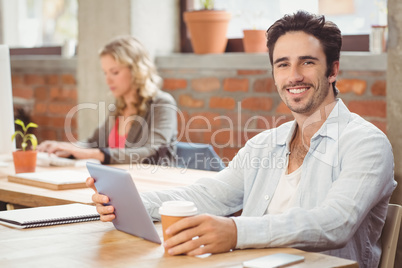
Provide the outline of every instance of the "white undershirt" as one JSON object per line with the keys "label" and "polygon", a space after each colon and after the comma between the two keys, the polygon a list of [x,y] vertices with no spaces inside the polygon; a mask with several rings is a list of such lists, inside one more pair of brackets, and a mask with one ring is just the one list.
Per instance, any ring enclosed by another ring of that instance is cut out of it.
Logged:
{"label": "white undershirt", "polygon": [[288,209],[292,203],[294,196],[300,181],[301,176],[302,164],[299,168],[290,174],[287,174],[287,168],[283,173],[279,181],[278,185],[276,189],[273,197],[267,209],[267,214],[278,214],[282,213]]}

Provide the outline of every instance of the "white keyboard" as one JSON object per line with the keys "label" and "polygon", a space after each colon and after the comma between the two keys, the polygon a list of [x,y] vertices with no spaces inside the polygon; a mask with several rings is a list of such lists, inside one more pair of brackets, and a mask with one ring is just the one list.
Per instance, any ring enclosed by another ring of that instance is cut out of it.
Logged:
{"label": "white keyboard", "polygon": [[37,157],[37,165],[40,166],[59,166],[63,167],[68,166],[75,166],[75,164],[77,160],[59,157],[53,154],[50,154],[42,152],[38,152]]}
{"label": "white keyboard", "polygon": [[80,167],[84,167],[86,166],[86,162],[91,162],[100,164],[100,161],[95,159],[71,159],[59,157],[53,154],[44,153],[42,152],[38,152],[37,157],[37,166],[51,166],[66,167],[71,166]]}
{"label": "white keyboard", "polygon": [[0,161],[0,167],[8,167],[9,163],[2,161]]}

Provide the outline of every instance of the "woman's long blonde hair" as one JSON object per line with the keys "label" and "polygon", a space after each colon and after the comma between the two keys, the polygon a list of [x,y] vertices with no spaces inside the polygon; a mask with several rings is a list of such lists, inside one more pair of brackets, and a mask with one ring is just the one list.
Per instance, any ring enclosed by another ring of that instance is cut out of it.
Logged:
{"label": "woman's long blonde hair", "polygon": [[[141,114],[147,109],[147,102],[155,96],[159,90],[162,80],[158,74],[154,64],[150,58],[146,49],[138,40],[131,36],[119,36],[111,41],[102,48],[99,53],[100,57],[107,55],[112,56],[117,62],[130,68],[132,76],[132,85],[138,88],[135,93],[137,97],[137,102],[132,104],[137,111],[137,114]],[[127,105],[121,96],[115,101],[116,107],[115,116],[120,116]]]}

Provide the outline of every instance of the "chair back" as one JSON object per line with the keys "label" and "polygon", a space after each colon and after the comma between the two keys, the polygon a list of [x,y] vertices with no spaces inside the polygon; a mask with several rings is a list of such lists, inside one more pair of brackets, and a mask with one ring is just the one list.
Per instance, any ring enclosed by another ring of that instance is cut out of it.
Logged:
{"label": "chair back", "polygon": [[402,206],[395,204],[388,204],[388,210],[383,229],[381,237],[382,247],[382,253],[379,268],[390,268],[394,267],[395,258],[397,245],[398,240],[402,216]]}
{"label": "chair back", "polygon": [[214,171],[220,171],[226,167],[222,160],[216,153],[213,148],[210,144],[193,143],[181,142],[176,143],[177,153],[176,166],[184,168],[189,168],[194,169]]}

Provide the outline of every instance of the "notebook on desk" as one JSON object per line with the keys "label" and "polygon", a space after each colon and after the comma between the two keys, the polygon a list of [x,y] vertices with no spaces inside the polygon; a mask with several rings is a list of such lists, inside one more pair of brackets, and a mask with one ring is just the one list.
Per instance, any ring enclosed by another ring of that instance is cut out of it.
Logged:
{"label": "notebook on desk", "polygon": [[4,225],[22,229],[23,228],[29,228],[46,226],[63,224],[79,222],[99,220],[100,216],[97,212],[95,206],[76,203],[77,204],[71,204],[55,206],[51,206],[21,209],[5,211],[0,211],[0,223]]}
{"label": "notebook on desk", "polygon": [[76,170],[59,170],[44,171],[40,172],[28,173],[21,173],[13,175],[8,175],[8,181],[22,184],[44,188],[54,190],[61,190],[82,188],[86,188],[85,180],[89,177],[89,173],[85,170],[80,171]]}

